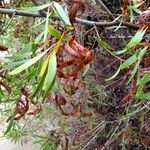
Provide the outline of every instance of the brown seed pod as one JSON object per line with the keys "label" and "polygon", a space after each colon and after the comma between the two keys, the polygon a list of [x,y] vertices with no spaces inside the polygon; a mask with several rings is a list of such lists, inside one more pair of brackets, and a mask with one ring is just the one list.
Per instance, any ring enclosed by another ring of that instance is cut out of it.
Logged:
{"label": "brown seed pod", "polygon": [[0,51],[7,51],[9,49],[3,45],[0,45]]}

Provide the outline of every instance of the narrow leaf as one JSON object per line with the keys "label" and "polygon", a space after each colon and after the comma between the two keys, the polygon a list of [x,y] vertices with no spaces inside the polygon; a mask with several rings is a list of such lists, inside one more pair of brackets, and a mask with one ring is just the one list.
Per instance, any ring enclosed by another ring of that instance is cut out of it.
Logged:
{"label": "narrow leaf", "polygon": [[136,97],[142,99],[140,98],[149,99],[150,98],[150,94],[143,94],[143,91],[144,87],[146,84],[147,83],[150,81],[150,71],[149,73],[145,74],[141,81],[140,82],[140,83],[137,90]]}
{"label": "narrow leaf", "polygon": [[5,136],[12,128],[14,124],[14,119],[13,117],[10,121],[8,126],[7,127],[6,131],[4,133]]}
{"label": "narrow leaf", "polygon": [[114,52],[114,50],[110,45],[103,41],[99,38],[95,37],[95,39],[98,43],[99,45],[106,49],[113,50]]}
{"label": "narrow leaf", "polygon": [[122,69],[128,68],[128,67],[137,61],[137,57],[136,54],[130,57],[124,62],[122,63],[121,68]]}
{"label": "narrow leaf", "polygon": [[111,77],[105,80],[108,81],[114,79],[119,73],[121,69],[119,68],[121,67],[119,67],[116,73]]}
{"label": "narrow leaf", "polygon": [[62,34],[51,25],[49,25],[48,28],[48,32],[53,36],[58,39],[60,39],[61,35]]}
{"label": "narrow leaf", "polygon": [[65,25],[72,26],[71,24],[68,16],[65,12],[60,4],[56,2],[53,2],[53,6],[54,10],[62,20],[65,24]]}
{"label": "narrow leaf", "polygon": [[55,77],[56,73],[57,64],[56,59],[56,54],[54,51],[49,60],[49,62],[47,74],[45,78],[44,85],[43,86],[43,90],[46,91],[48,90],[51,84]]}
{"label": "narrow leaf", "polygon": [[143,29],[138,30],[134,37],[131,39],[124,49],[124,50],[116,52],[116,54],[119,54],[117,55],[122,54],[129,51],[130,50],[138,44],[140,43],[143,38],[145,33],[146,33],[146,29],[142,28]]}
{"label": "narrow leaf", "polygon": [[27,11],[31,11],[34,12],[42,10],[49,7],[50,5],[51,7],[51,3],[47,4],[41,5],[40,6],[30,7],[22,7],[21,10]]}
{"label": "narrow leaf", "polygon": [[30,59],[26,62],[12,71],[8,74],[10,75],[14,75],[19,73],[23,71],[28,68],[34,64],[46,54],[49,49],[47,49],[47,50],[43,52],[35,57],[31,59]]}

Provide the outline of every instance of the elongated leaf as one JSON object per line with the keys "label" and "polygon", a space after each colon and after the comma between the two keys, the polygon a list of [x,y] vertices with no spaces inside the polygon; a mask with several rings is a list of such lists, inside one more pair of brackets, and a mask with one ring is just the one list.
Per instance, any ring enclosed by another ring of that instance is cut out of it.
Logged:
{"label": "elongated leaf", "polygon": [[45,42],[47,38],[48,32],[48,28],[49,20],[50,12],[49,14],[49,9],[48,9],[46,17],[45,27],[44,34],[43,42]]}
{"label": "elongated leaf", "polygon": [[142,94],[136,97],[140,99],[149,100],[150,98],[150,93],[148,94],[147,92],[146,94]]}
{"label": "elongated leaf", "polygon": [[140,58],[135,65],[135,66],[131,73],[131,76],[130,76],[128,81],[127,84],[132,80],[136,73],[139,67],[141,60]]}
{"label": "elongated leaf", "polygon": [[33,94],[31,95],[31,99],[33,99],[37,94],[41,89],[42,91],[42,86],[43,86],[46,75],[47,71],[45,71],[45,72],[41,78],[40,77],[40,82],[39,82],[37,87]]}
{"label": "elongated leaf", "polygon": [[[47,57],[47,58],[42,67],[41,71],[40,72],[40,76],[42,77],[48,65],[49,61],[50,58],[52,53]],[[64,32],[60,37],[59,41],[57,42],[54,48],[53,52],[57,53],[61,45],[62,41],[64,37]]]}
{"label": "elongated leaf", "polygon": [[43,87],[44,92],[45,91],[47,91],[52,83],[53,79],[54,80],[56,73],[57,63],[56,58],[56,54],[57,53],[53,52],[49,60],[48,68],[47,75],[46,75]]}
{"label": "elongated leaf", "polygon": [[12,128],[14,124],[14,119],[13,117],[10,121],[8,126],[7,127],[6,131],[4,133],[5,136]]}
{"label": "elongated leaf", "polygon": [[148,48],[149,47],[143,47],[145,48],[141,49],[138,55],[138,59],[140,59],[142,56],[143,58],[143,56],[146,52]]}
{"label": "elongated leaf", "polygon": [[138,69],[143,56],[146,52],[147,48],[148,47],[143,48],[142,51],[141,49],[137,58],[137,63],[136,63],[134,68],[131,73],[131,75],[127,83],[128,83],[132,80],[136,73]]}
{"label": "elongated leaf", "polygon": [[10,57],[11,60],[17,61],[22,60],[26,58],[31,56],[32,54],[32,52],[27,52],[25,53],[17,53],[17,54]]}
{"label": "elongated leaf", "polygon": [[31,59],[30,59],[26,62],[12,71],[8,74],[10,75],[14,75],[19,73],[23,71],[28,68],[34,64],[39,60],[46,54],[49,49],[47,49],[47,50],[43,52],[35,57]]}
{"label": "elongated leaf", "polygon": [[86,75],[90,68],[90,64],[87,64],[84,69],[82,76],[83,77]]}
{"label": "elongated leaf", "polygon": [[129,67],[136,62],[137,62],[132,72],[131,73],[131,77],[129,79],[128,84],[130,82],[136,73],[139,65],[141,61],[141,59],[146,52],[147,48],[147,47],[142,48],[144,49],[139,49],[134,55],[130,57],[125,61],[121,64],[117,71],[113,76],[108,79],[105,80],[111,80],[115,78],[119,73],[120,71],[124,69]]}
{"label": "elongated leaf", "polygon": [[21,10],[28,11],[36,12],[44,9],[52,5],[51,4],[50,2],[49,4],[39,5],[41,6],[29,7],[22,7]]}
{"label": "elongated leaf", "polygon": [[57,53],[60,48],[62,42],[65,34],[63,33],[60,38],[58,42],[56,44],[54,48],[55,53]]}
{"label": "elongated leaf", "polygon": [[122,54],[129,51],[130,50],[138,44],[140,43],[143,38],[145,33],[146,33],[146,29],[142,28],[143,29],[138,30],[134,37],[131,39],[124,49],[124,50],[116,52],[116,54]]}
{"label": "elongated leaf", "polygon": [[60,39],[61,35],[62,34],[51,25],[49,25],[48,28],[48,32],[53,36],[58,39]]}
{"label": "elongated leaf", "polygon": [[97,41],[99,45],[106,49],[113,50],[114,50],[110,45],[100,39],[101,38],[94,37],[96,41]]}
{"label": "elongated leaf", "polygon": [[143,90],[145,85],[146,85],[146,83],[150,82],[150,72],[146,74],[145,74],[141,81],[140,82],[140,83],[137,90],[136,97],[142,99],[142,98],[146,99],[150,99],[150,92],[149,94],[145,93],[147,94],[143,94]]}
{"label": "elongated leaf", "polygon": [[105,80],[108,81],[114,79],[119,73],[121,69],[119,68],[121,67],[119,67],[116,73],[111,77]]}
{"label": "elongated leaf", "polygon": [[143,38],[144,35],[146,31],[146,29],[143,29],[142,27],[142,29],[138,31],[135,35],[130,41],[127,45],[125,49],[127,51],[134,47],[135,46],[139,43],[140,43]]}
{"label": "elongated leaf", "polygon": [[49,144],[44,144],[43,146],[43,150],[56,150],[57,149],[55,145],[56,144],[47,145]]}
{"label": "elongated leaf", "polygon": [[44,74],[48,66],[50,57],[52,55],[49,55],[46,60],[42,66],[40,73],[40,77],[42,77]]}
{"label": "elongated leaf", "polygon": [[130,57],[123,63],[122,64],[120,68],[123,69],[127,68],[131,65],[137,61],[137,58],[136,54]]}
{"label": "elongated leaf", "polygon": [[42,32],[36,37],[35,42],[35,43],[39,43],[39,42],[42,38],[43,37],[45,32],[44,31]]}
{"label": "elongated leaf", "polygon": [[65,24],[65,25],[72,26],[71,24],[68,16],[65,12],[60,4],[56,2],[53,2],[53,6],[54,10]]}
{"label": "elongated leaf", "polygon": [[52,82],[48,90],[46,91],[45,91],[42,102],[43,103],[45,99],[51,91],[55,85],[55,83],[56,77],[55,77]]}

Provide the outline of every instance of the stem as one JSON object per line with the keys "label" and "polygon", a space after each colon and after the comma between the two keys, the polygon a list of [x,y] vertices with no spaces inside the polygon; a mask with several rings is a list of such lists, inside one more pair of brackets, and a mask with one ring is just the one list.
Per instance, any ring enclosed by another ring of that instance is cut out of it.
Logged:
{"label": "stem", "polygon": [[[128,22],[124,22],[123,20],[123,22],[119,20],[110,22],[98,22],[85,20],[77,18],[75,18],[74,22],[81,23],[82,23],[89,26],[95,26],[93,25],[100,27],[106,27],[115,25],[119,25],[120,23],[124,26],[127,26],[131,28],[137,29],[141,28],[138,26]],[[15,12],[15,15],[30,17],[35,17],[33,18],[40,17],[46,17],[46,15],[44,14],[39,13],[41,12],[30,12],[24,11],[13,9],[8,9],[0,8],[0,14],[4,14],[13,15]],[[60,19],[56,16],[53,16],[53,19]]]}
{"label": "stem", "polygon": [[106,12],[110,15],[112,19],[116,19],[115,18],[111,12],[110,11],[101,0],[96,0],[97,3],[101,5]]}

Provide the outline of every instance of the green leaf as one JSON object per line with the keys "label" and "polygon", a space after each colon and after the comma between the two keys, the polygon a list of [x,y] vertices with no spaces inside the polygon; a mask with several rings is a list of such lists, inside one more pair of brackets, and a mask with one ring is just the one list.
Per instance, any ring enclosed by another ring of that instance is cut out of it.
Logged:
{"label": "green leaf", "polygon": [[136,73],[138,69],[143,56],[146,52],[147,48],[146,46],[145,48],[144,48],[141,50],[140,51],[138,57],[137,55],[137,60],[138,60],[134,68],[131,73],[131,75],[127,83],[127,84],[132,80]]}
{"label": "green leaf", "polygon": [[54,29],[55,28],[51,25],[49,25],[48,28],[48,32],[53,36],[58,39],[60,39],[61,35],[61,34],[58,30]]}
{"label": "green leaf", "polygon": [[111,77],[105,80],[108,81],[114,79],[119,73],[121,69],[119,68],[121,67],[119,67],[116,73]]}
{"label": "green leaf", "polygon": [[52,5],[51,4],[50,2],[49,4],[39,5],[41,6],[29,7],[22,7],[21,10],[28,11],[36,12],[44,9]]}
{"label": "green leaf", "polygon": [[84,70],[82,76],[83,77],[86,75],[90,68],[90,64],[87,64],[84,68]]}
{"label": "green leaf", "polygon": [[8,75],[14,75],[19,73],[23,71],[28,68],[34,64],[46,54],[49,49],[47,49],[47,50],[43,52],[35,57],[31,59],[30,59],[26,62],[12,71],[8,73],[10,74]]}
{"label": "green leaf", "polygon": [[41,77],[40,82],[39,82],[37,87],[33,94],[31,95],[31,99],[33,99],[42,88],[46,74],[46,71],[45,74]]}
{"label": "green leaf", "polygon": [[45,42],[47,38],[48,30],[49,18],[50,15],[49,10],[47,12],[45,26],[44,35],[43,42]]}
{"label": "green leaf", "polygon": [[131,65],[137,61],[137,57],[136,54],[130,57],[123,63],[122,64],[120,68],[120,69],[124,69],[129,67]]}
{"label": "green leaf", "polygon": [[55,85],[56,77],[55,77],[52,82],[48,89],[46,90],[48,91],[45,91],[42,102],[43,103],[45,99],[51,91]]}
{"label": "green leaf", "polygon": [[136,63],[134,68],[131,73],[131,76],[130,76],[128,81],[127,84],[132,80],[136,73],[139,67],[141,60],[140,58],[137,63]]}
{"label": "green leaf", "polygon": [[137,90],[136,97],[142,99],[150,99],[150,94],[146,93],[147,94],[143,94],[143,90],[145,85],[146,85],[146,83],[150,82],[150,72],[146,74],[145,74],[143,78],[141,80]]}
{"label": "green leaf", "polygon": [[17,54],[10,57],[11,60],[17,61],[22,60],[31,56],[32,54],[32,52],[27,52],[23,53],[17,53]]}
{"label": "green leaf", "polygon": [[140,43],[143,38],[144,35],[146,31],[146,29],[143,29],[142,27],[142,29],[138,31],[135,35],[126,46],[125,50],[127,51],[134,47],[135,46]]}
{"label": "green leaf", "polygon": [[15,62],[10,62],[4,65],[5,69],[13,70],[15,68],[25,63],[26,61],[27,60],[23,60]]}
{"label": "green leaf", "polygon": [[106,49],[113,50],[114,52],[114,48],[113,48],[108,44],[100,39],[101,38],[94,37],[96,41],[97,41],[99,45]]}
{"label": "green leaf", "polygon": [[9,125],[7,127],[6,131],[4,133],[5,136],[12,128],[14,124],[14,118],[11,118],[10,121]]}
{"label": "green leaf", "polygon": [[129,51],[130,50],[138,44],[140,43],[143,38],[145,33],[146,33],[146,29],[142,28],[143,29],[138,30],[134,37],[131,39],[124,49],[124,50],[116,52],[116,54],[122,54]]}
{"label": "green leaf", "polygon": [[39,76],[42,77],[46,70],[47,70],[49,62],[50,56],[51,58],[51,53],[46,59],[42,65]]}
{"label": "green leaf", "polygon": [[120,71],[126,68],[131,67],[129,66],[133,64],[137,61],[138,61],[135,66],[132,72],[131,73],[131,77],[129,79],[128,84],[130,82],[136,73],[139,65],[141,61],[141,56],[142,58],[145,53],[146,53],[147,47],[146,47],[142,49],[141,49],[136,52],[136,54],[135,54],[127,59],[127,60],[122,63],[115,74],[111,77],[108,79],[105,80],[111,80],[115,78],[119,73]]}
{"label": "green leaf", "polygon": [[48,68],[46,77],[45,78],[44,84],[42,89],[45,91],[47,91],[51,85],[53,80],[54,80],[56,73],[57,63],[56,58],[56,54],[57,53],[53,52],[49,60]]}
{"label": "green leaf", "polygon": [[150,94],[142,94],[137,97],[137,98],[141,99],[148,100],[150,99]]}
{"label": "green leaf", "polygon": [[149,48],[147,47],[143,47],[145,48],[141,49],[138,55],[138,59],[141,59],[139,58],[143,57],[143,55],[147,52],[145,51]]}
{"label": "green leaf", "polygon": [[65,12],[60,4],[56,2],[51,3],[53,4],[53,8],[54,10],[65,24],[66,25],[71,26],[71,24],[68,16]]}
{"label": "green leaf", "polygon": [[36,36],[35,43],[38,44],[44,35],[45,31],[41,32],[37,37]]}
{"label": "green leaf", "polygon": [[46,144],[43,145],[43,150],[56,150],[57,149],[55,144],[50,144],[52,145]]}

